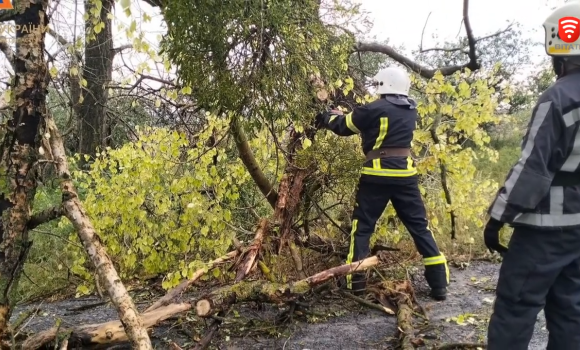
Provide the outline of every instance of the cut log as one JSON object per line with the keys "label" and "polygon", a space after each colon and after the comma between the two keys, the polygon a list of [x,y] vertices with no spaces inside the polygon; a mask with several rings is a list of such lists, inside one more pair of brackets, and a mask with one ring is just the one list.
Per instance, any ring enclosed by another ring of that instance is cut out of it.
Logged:
{"label": "cut log", "polygon": [[412,321],[413,311],[406,302],[400,300],[397,304],[398,308],[397,317],[398,326],[400,331],[400,340],[401,350],[414,350],[415,348],[413,344],[414,336],[414,331]]}
{"label": "cut log", "polygon": [[77,232],[79,239],[82,244],[100,279],[104,285],[127,333],[133,349],[146,350],[153,349],[146,329],[132,300],[113,265],[82,204],[75,189],[69,169],[62,138],[52,117],[48,113],[45,118],[46,126],[49,133],[49,145],[51,149],[45,151],[54,162],[58,175],[61,180],[62,202],[63,213],[70,221]]}
{"label": "cut log", "polygon": [[267,219],[262,219],[257,229],[252,245],[247,248],[241,261],[240,265],[238,266],[235,281],[235,283],[239,282],[245,278],[250,272],[256,261],[256,258],[262,247],[263,241],[267,234],[269,230],[269,223]]}
{"label": "cut log", "polygon": [[[54,341],[58,334],[63,334],[70,333],[68,340],[68,344],[69,348],[97,349],[106,348],[115,343],[125,342],[129,340],[122,324],[120,321],[111,321],[106,323],[91,325],[86,325],[71,329],[66,329],[55,327],[37,334],[27,339],[22,346],[22,350],[32,350],[39,349]],[[173,304],[159,308],[153,311],[144,313],[142,315],[144,329],[152,327],[158,323],[175,315],[191,309],[192,305],[188,303],[182,303],[180,304]]]}
{"label": "cut log", "polygon": [[205,268],[198,269],[194,274],[191,279],[186,279],[182,281],[179,285],[170,290],[161,298],[155,302],[155,303],[145,310],[145,312],[149,312],[161,307],[173,303],[176,298],[180,295],[192,284],[205,274],[207,270],[212,268],[219,264],[233,259],[240,253],[236,250],[228,253],[225,255],[208,263],[208,266]]}
{"label": "cut log", "polygon": [[233,303],[254,300],[273,303],[282,303],[294,300],[299,296],[309,292],[312,288],[325,282],[332,278],[342,276],[355,272],[365,270],[376,265],[381,261],[378,256],[375,256],[350,264],[343,265],[320,272],[305,279],[296,282],[285,284],[273,283],[264,281],[240,282],[236,284],[217,289],[202,297],[196,304],[196,314],[201,317],[206,317],[223,310]]}
{"label": "cut log", "polygon": [[400,346],[401,350],[414,350],[415,335],[413,325],[413,300],[412,295],[414,295],[414,291],[412,286],[408,280],[402,282],[396,283],[389,281],[383,283],[383,288],[385,288],[390,298],[397,306],[397,321],[400,334]]}

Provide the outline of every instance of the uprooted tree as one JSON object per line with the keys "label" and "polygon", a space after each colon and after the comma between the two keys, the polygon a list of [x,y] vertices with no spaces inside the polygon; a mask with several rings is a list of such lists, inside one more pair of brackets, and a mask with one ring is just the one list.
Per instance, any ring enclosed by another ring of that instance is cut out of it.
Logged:
{"label": "uprooted tree", "polygon": [[[25,341],[25,348],[36,348],[62,338],[59,333],[69,335],[69,345],[100,346],[129,339],[135,348],[151,348],[145,329],[174,314],[189,310],[195,304],[196,314],[205,317],[226,310],[232,303],[260,299],[269,302],[290,302],[313,287],[336,276],[372,267],[381,261],[377,258],[307,276],[302,259],[305,248],[329,256],[345,257],[347,246],[324,231],[346,232],[344,222],[335,219],[323,205],[338,200],[331,189],[339,186],[351,191],[357,179],[356,164],[360,161],[355,140],[339,139],[312,129],[311,117],[331,104],[349,110],[370,100],[363,76],[355,74],[349,60],[353,55],[383,54],[414,72],[414,87],[419,90],[421,119],[413,150],[422,174],[422,187],[429,206],[444,208],[442,215],[429,213],[433,230],[437,235],[449,227],[453,235],[461,227],[481,225],[478,211],[486,204],[486,194],[493,190],[493,183],[470,181],[476,178],[473,160],[477,154],[489,152],[487,134],[479,128],[483,124],[497,122],[497,77],[488,69],[488,76],[470,73],[481,68],[476,49],[480,39],[474,37],[468,17],[468,1],[464,1],[467,61],[447,66],[429,68],[402,55],[388,44],[357,42],[354,34],[324,21],[319,14],[331,12],[337,17],[348,18],[354,9],[334,7],[331,1],[229,1],[228,6],[220,7],[211,2],[192,3],[184,0],[145,1],[161,8],[168,28],[162,47],[163,56],[178,68],[178,82],[157,79],[166,89],[156,98],[151,110],[162,106],[181,117],[181,111],[192,110],[193,129],[178,126],[176,131],[147,127],[136,131],[137,140],[116,149],[100,149],[97,153],[88,148],[107,145],[107,112],[100,106],[88,121],[90,104],[110,103],[103,88],[110,82],[110,59],[80,62],[75,45],[53,33],[62,45],[74,47],[69,77],[71,102],[79,125],[80,152],[94,154],[89,171],[70,171],[61,136],[45,104],[47,84],[58,76],[49,73],[43,53],[44,31],[19,34],[14,52],[2,50],[16,62],[11,104],[14,119],[27,118],[36,123],[14,123],[5,129],[3,164],[10,180],[4,192],[2,286],[15,288],[30,244],[26,230],[64,214],[85,251],[69,246],[75,252],[75,272],[90,277],[87,254],[98,276],[96,284],[103,285],[119,313],[120,321],[71,329],[54,328]],[[120,279],[139,277],[138,266],[148,273],[169,273],[164,287],[173,288],[140,316]],[[30,218],[36,184],[33,168],[48,162],[59,176],[63,202]],[[232,285],[214,291],[194,303],[177,303],[178,296],[210,269],[232,261]],[[96,28],[95,47],[87,40],[85,54],[96,51],[109,34],[111,2],[94,1],[92,13],[99,19],[87,24],[89,34]],[[8,17],[0,14],[2,20],[14,20],[16,25],[38,16],[38,25],[43,25],[47,3],[17,4]],[[281,283],[271,272],[272,256],[289,256],[296,269],[297,282]],[[239,213],[242,218],[256,221],[256,232],[235,228],[232,209],[238,202],[264,201],[253,214]],[[134,71],[136,81],[110,85],[130,96],[150,76]],[[243,279],[258,267],[268,281],[247,282]],[[7,333],[12,300],[7,296],[5,304],[4,333]],[[397,292],[392,297],[400,311],[408,301]],[[81,203],[73,178],[86,194],[86,211]],[[248,198],[246,188],[258,187],[262,198]],[[97,128],[96,138],[86,142],[86,127]],[[91,97],[78,100],[79,83]],[[440,226],[437,220],[450,220],[451,226]],[[320,221],[332,226],[330,230],[320,229]],[[238,243],[238,231],[249,243]],[[118,275],[105,246],[120,270]],[[92,79],[82,78],[98,69]],[[81,285],[86,292],[92,280]],[[26,129],[28,139],[18,139]],[[402,229],[395,220],[392,230]],[[335,164],[338,156],[346,165]],[[109,56],[118,51],[107,48]]]}

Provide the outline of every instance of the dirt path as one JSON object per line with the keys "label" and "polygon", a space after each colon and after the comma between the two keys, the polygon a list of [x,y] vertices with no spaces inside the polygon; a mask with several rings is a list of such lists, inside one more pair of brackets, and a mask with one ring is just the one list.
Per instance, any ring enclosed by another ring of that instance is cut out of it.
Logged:
{"label": "dirt path", "polygon": [[[221,349],[265,349],[304,350],[333,349],[392,349],[397,332],[395,317],[354,305],[347,300],[330,297],[319,302],[308,319],[295,320],[287,327],[277,328],[272,325],[277,309],[273,307],[258,308],[251,304],[241,306],[228,324],[221,330],[219,343]],[[416,329],[426,345],[420,348],[427,349],[437,344],[450,343],[485,343],[486,328],[493,300],[499,265],[483,262],[474,262],[465,268],[451,268],[452,280],[447,301],[438,303],[426,298],[427,289],[424,280],[418,276],[415,281],[418,300],[427,309],[430,320],[429,324],[416,323]],[[40,303],[23,306],[15,313],[14,317],[24,310],[40,307],[41,311],[25,328],[29,331],[39,331],[53,326],[57,317],[62,318],[63,326],[103,322],[116,318],[115,312],[108,304],[80,311],[72,311],[72,309],[97,302],[93,297],[51,303]],[[203,323],[191,316],[189,322],[172,320],[154,330],[153,337],[157,349],[166,349],[171,341],[185,347],[194,339],[203,336]],[[547,340],[544,317],[540,314],[529,350],[545,349]],[[248,334],[241,339],[238,334]],[[139,305],[142,310],[147,305]],[[416,275],[421,276],[418,269]]]}

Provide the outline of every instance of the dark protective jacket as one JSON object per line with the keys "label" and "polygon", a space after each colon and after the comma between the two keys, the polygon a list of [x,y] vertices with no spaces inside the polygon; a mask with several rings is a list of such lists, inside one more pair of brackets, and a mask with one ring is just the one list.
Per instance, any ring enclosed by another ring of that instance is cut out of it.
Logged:
{"label": "dark protective jacket", "polygon": [[[360,134],[362,148],[365,155],[370,151],[382,148],[410,148],[418,116],[415,101],[404,96],[388,95],[366,105],[355,108],[351,113],[344,115],[326,114],[322,123],[331,131],[340,136],[348,136]],[[396,178],[400,179],[416,176],[417,170],[412,157],[398,156],[364,161],[361,172],[361,180],[379,183],[389,182]]]}
{"label": "dark protective jacket", "polygon": [[580,227],[580,71],[576,71],[559,79],[541,95],[532,113],[532,117],[521,145],[521,156],[508,174],[504,185],[500,189],[488,212],[492,218],[508,224],[558,229],[570,227]]}

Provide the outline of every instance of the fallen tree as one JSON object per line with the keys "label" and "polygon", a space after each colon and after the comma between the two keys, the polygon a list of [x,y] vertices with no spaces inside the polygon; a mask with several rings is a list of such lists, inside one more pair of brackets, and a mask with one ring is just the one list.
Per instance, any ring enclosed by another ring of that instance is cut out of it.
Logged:
{"label": "fallen tree", "polygon": [[[225,311],[231,304],[255,300],[259,300],[270,303],[285,303],[294,300],[298,297],[307,293],[313,288],[333,278],[368,269],[380,263],[383,259],[379,256],[373,256],[358,262],[343,265],[326,270],[299,281],[285,284],[273,283],[259,280],[250,282],[243,281],[231,286],[221,288],[209,293],[197,301],[195,305],[196,313],[201,317],[208,317],[221,311]],[[68,335],[68,347],[81,346],[87,349],[94,349],[105,348],[115,343],[125,342],[129,339],[121,322],[116,320],[100,324],[88,325],[70,329],[61,329],[55,327],[32,336],[23,343],[23,350],[35,350],[52,343],[62,335]],[[162,321],[193,308],[191,303],[171,303],[167,305],[153,307],[162,303],[157,302],[141,315],[144,329],[150,328]]]}
{"label": "fallen tree", "polygon": [[[243,159],[257,186],[273,208],[274,214],[271,220],[261,219],[253,244],[244,251],[233,251],[209,263],[207,267],[197,271],[192,278],[184,281],[147,309],[143,315],[144,319],[141,325],[136,309],[119,279],[79,201],[67,168],[61,142],[52,138],[53,132],[57,132],[54,125],[51,135],[52,160],[56,161],[59,174],[62,180],[63,200],[62,206],[63,212],[73,223],[90,257],[105,285],[128,333],[134,341],[148,339],[145,328],[153,325],[150,316],[153,312],[165,310],[173,306],[175,299],[208,270],[222,263],[237,259],[235,284],[212,291],[196,302],[195,309],[199,316],[206,317],[226,309],[227,305],[248,300],[259,300],[276,303],[290,302],[311,290],[311,288],[334,277],[366,269],[379,263],[380,258],[374,257],[353,264],[341,266],[321,272],[310,277],[306,277],[302,267],[298,247],[302,242],[305,247],[311,248],[307,243],[316,241],[316,236],[306,233],[306,237],[300,237],[298,228],[294,226],[303,198],[308,178],[313,169],[296,166],[294,157],[305,139],[311,139],[307,133],[299,133],[291,125],[289,134],[290,139],[284,173],[277,192],[258,167],[246,137],[235,138],[240,158]],[[270,225],[279,228],[279,235],[273,239],[278,245],[276,251],[280,254],[285,245],[289,246],[300,280],[286,284],[261,281],[246,282],[242,281],[259,262],[260,256]],[[464,1],[464,20],[469,42],[469,64],[441,70],[445,76],[465,68],[479,69],[474,45],[476,41],[471,33],[467,16],[467,0]],[[118,329],[109,336],[102,337],[103,328],[111,330],[111,326],[96,325],[91,332],[102,343],[110,343],[127,339],[117,335]],[[235,115],[232,124],[232,134],[239,136],[244,136],[240,119]],[[380,52],[385,49],[358,44],[355,51],[369,51]],[[429,72],[421,66],[411,65],[412,69],[424,76],[432,75],[436,71]],[[400,304],[398,310],[403,319],[407,313],[400,311],[406,309],[405,304]],[[396,60],[401,58],[394,53],[386,53]],[[333,102],[339,102],[339,96],[333,95]],[[405,335],[402,343],[408,343],[409,336]],[[267,58],[269,54],[259,52],[260,56]],[[403,334],[412,333],[412,329],[406,329]],[[69,339],[69,346],[73,343],[74,337]],[[358,103],[349,103],[350,108]],[[270,45],[259,45],[265,49]]]}
{"label": "fallen tree", "polygon": [[44,117],[49,138],[45,145],[51,147],[45,151],[45,156],[55,164],[58,176],[61,180],[62,201],[62,211],[74,226],[86,252],[96,270],[102,286],[104,285],[113,304],[118,312],[120,320],[129,335],[133,349],[153,349],[145,327],[135,306],[103,246],[93,226],[80,201],[71,177],[62,139],[53,118],[48,114]]}
{"label": "fallen tree", "polygon": [[[95,349],[106,348],[114,343],[118,343],[125,342],[129,340],[121,321],[111,321],[102,324],[86,325],[71,329],[64,329],[57,327],[41,332],[27,339],[22,345],[22,350],[32,350],[39,349],[57,340],[59,336],[68,335],[68,344],[69,348],[81,347],[84,349]],[[177,314],[187,311],[191,308],[191,304],[187,303],[180,303],[178,304],[171,304],[142,314],[143,324],[144,329],[150,328],[162,321],[167,319]]]}
{"label": "fallen tree", "polygon": [[377,265],[381,260],[380,256],[374,256],[357,262],[343,265],[326,270],[301,280],[284,284],[273,283],[259,280],[250,282],[243,281],[233,285],[224,287],[217,289],[202,297],[196,304],[196,312],[199,317],[207,317],[223,310],[233,303],[238,303],[244,301],[257,300],[270,303],[286,303],[294,300],[299,296],[303,295],[310,291],[313,287],[317,286],[335,277],[339,277],[359,271],[363,271]]}

